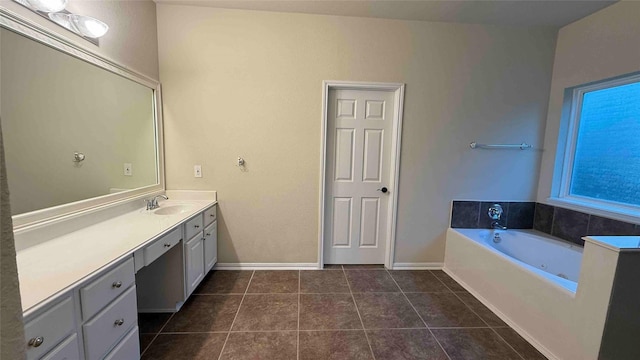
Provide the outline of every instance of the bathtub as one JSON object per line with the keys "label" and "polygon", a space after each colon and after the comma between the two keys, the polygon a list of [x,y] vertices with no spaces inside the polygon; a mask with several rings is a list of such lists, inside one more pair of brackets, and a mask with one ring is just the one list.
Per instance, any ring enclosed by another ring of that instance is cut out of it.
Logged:
{"label": "bathtub", "polygon": [[583,247],[558,240],[544,234],[531,230],[508,230],[470,229],[456,229],[455,231],[495,252],[500,256],[506,256],[506,259],[530,271],[534,274],[549,281],[553,285],[561,287],[574,293],[576,292],[583,252]]}
{"label": "bathtub", "polygon": [[590,244],[583,248],[531,230],[447,229],[444,270],[546,356],[551,359],[582,360],[597,359],[603,332],[616,265],[617,257]]}

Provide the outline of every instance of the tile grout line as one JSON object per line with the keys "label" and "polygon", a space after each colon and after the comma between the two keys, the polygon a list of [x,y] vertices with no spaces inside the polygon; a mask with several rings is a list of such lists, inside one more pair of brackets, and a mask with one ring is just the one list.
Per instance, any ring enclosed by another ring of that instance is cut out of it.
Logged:
{"label": "tile grout line", "polygon": [[296,343],[297,359],[299,360],[300,356],[300,323],[301,301],[301,270],[298,270],[298,305],[297,326],[297,345]]}
{"label": "tile grout line", "polygon": [[552,215],[551,228],[549,232],[549,235],[552,235],[554,231],[553,230],[555,224],[556,216],[556,208],[557,207],[553,206]]}
{"label": "tile grout line", "polygon": [[[511,346],[511,344],[504,339],[492,326],[482,317],[469,305],[458,295],[459,292],[452,291],[453,294],[472,312],[486,324],[489,329],[490,329],[501,339],[522,359],[525,360],[523,356]],[[443,281],[436,276],[434,275],[445,287],[449,288]]]}
{"label": "tile grout line", "polygon": [[462,292],[458,292],[454,291],[443,281],[437,276],[432,273],[430,274],[435,277],[441,283],[454,294],[454,296],[460,300],[467,308],[468,309],[478,317],[482,322],[486,324],[488,328],[491,328],[491,325],[482,317],[469,305],[462,299],[458,293],[464,293]]}
{"label": "tile grout line", "polygon": [[203,331],[197,332],[199,331],[187,332],[166,332],[162,334],[171,334],[175,335],[182,334],[226,334],[230,332],[233,333],[256,333],[279,332],[294,332],[297,330],[244,330],[228,331],[224,331],[220,330],[222,331]]}
{"label": "tile grout line", "polygon": [[162,332],[171,319],[173,318],[176,313],[172,313],[170,317],[167,319],[163,325],[155,335],[151,341],[143,351],[141,352],[140,357],[141,358],[148,349],[149,349],[156,339]]}
{"label": "tile grout line", "polygon": [[[176,335],[199,334],[225,334],[230,331],[193,331],[191,332],[163,332],[164,335]],[[332,329],[301,329],[300,332],[329,332],[352,331],[364,331],[360,328],[345,329],[341,328]],[[238,330],[229,332],[234,333],[257,333],[280,332],[294,332],[297,330]],[[431,327],[431,329],[439,330],[462,329],[494,329],[488,326],[458,327],[440,327]],[[426,327],[414,328],[386,328],[372,328],[366,329],[371,331],[388,330],[426,330]],[[145,335],[154,335],[156,334],[145,333]]]}
{"label": "tile grout line", "polygon": [[363,332],[364,332],[366,340],[368,344],[370,351],[373,360],[376,360],[376,358],[371,345],[367,332],[356,302],[351,289],[350,283],[346,275],[346,272],[343,265],[343,274],[347,283],[352,300],[356,309],[356,311],[360,320]]}
{"label": "tile grout line", "polygon": [[239,313],[242,305],[250,286],[252,280],[255,273],[255,270],[253,270],[249,281],[246,288],[243,296],[237,310],[226,337],[219,355],[218,360],[222,359],[222,356],[227,343],[229,338],[231,334],[231,331]]}
{"label": "tile grout line", "polygon": [[[400,290],[405,299],[410,305],[419,318],[423,323],[433,338],[439,346],[445,355],[446,355],[447,359],[452,360],[451,358],[440,342],[435,335],[429,326],[419,313],[415,307],[404,292],[390,272],[386,269],[385,269],[393,281]],[[430,272],[430,276],[431,275],[437,278],[437,277]]]}
{"label": "tile grout line", "polygon": [[503,341],[523,360],[526,360],[523,355],[519,352],[507,341],[494,329],[492,328],[490,329]]}
{"label": "tile grout line", "polygon": [[[202,297],[211,296],[243,296],[245,293],[220,293],[216,294],[194,294],[191,296],[204,296]],[[306,295],[313,295],[334,294],[332,295],[350,294],[350,292],[310,292],[300,293]],[[365,294],[380,294],[397,293],[400,291],[357,291],[351,293],[358,294],[362,293]],[[246,296],[263,295],[286,294],[295,294],[290,292],[273,292],[271,293],[247,293]],[[452,292],[448,287],[446,291],[408,291],[405,293],[447,293]],[[427,270],[417,270],[420,271],[429,271]],[[465,291],[463,291],[456,291],[461,293]],[[317,271],[315,270],[308,270],[311,271]]]}

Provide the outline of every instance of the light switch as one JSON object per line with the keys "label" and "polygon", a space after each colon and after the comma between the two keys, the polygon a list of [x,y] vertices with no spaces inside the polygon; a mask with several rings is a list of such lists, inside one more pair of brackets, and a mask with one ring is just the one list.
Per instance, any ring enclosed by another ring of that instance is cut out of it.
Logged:
{"label": "light switch", "polygon": [[124,175],[127,176],[132,176],[132,164],[130,163],[124,163]]}
{"label": "light switch", "polygon": [[201,165],[194,165],[194,177],[199,178],[203,177],[202,176],[202,172]]}

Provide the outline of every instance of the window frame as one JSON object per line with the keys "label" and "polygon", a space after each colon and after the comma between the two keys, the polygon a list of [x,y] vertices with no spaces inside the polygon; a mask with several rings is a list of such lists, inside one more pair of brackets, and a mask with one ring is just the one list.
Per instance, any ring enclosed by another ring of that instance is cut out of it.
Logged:
{"label": "window frame", "polygon": [[561,128],[558,138],[556,160],[556,166],[554,171],[552,191],[548,200],[552,204],[570,207],[579,210],[606,216],[626,221],[640,222],[640,206],[635,205],[577,195],[570,194],[580,121],[583,101],[585,93],[617,87],[640,82],[640,73],[634,73],[618,77],[581,85],[566,89],[561,121]]}

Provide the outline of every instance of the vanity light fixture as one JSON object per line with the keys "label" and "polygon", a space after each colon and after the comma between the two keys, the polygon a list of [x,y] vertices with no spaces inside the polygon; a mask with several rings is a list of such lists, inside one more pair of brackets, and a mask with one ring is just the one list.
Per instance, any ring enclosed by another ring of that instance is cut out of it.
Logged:
{"label": "vanity light fixture", "polygon": [[77,34],[98,46],[97,39],[105,35],[109,28],[107,24],[99,20],[89,16],[75,14],[71,13],[65,9],[68,0],[13,0],[16,2],[28,8],[36,13]]}
{"label": "vanity light fixture", "polygon": [[102,36],[107,32],[109,27],[103,22],[92,17],[62,12],[57,12],[55,13],[49,13],[48,15],[50,19],[59,25],[82,35],[83,36],[91,38],[98,38]]}
{"label": "vanity light fixture", "polygon": [[101,21],[92,17],[86,16],[84,15],[70,14],[69,17],[73,25],[77,30],[80,33],[84,36],[93,38],[97,38],[101,37],[106,34],[109,28],[108,25]]}
{"label": "vanity light fixture", "polygon": [[47,13],[63,11],[67,4],[67,0],[14,0],[17,2],[31,9],[31,10],[43,12]]}

